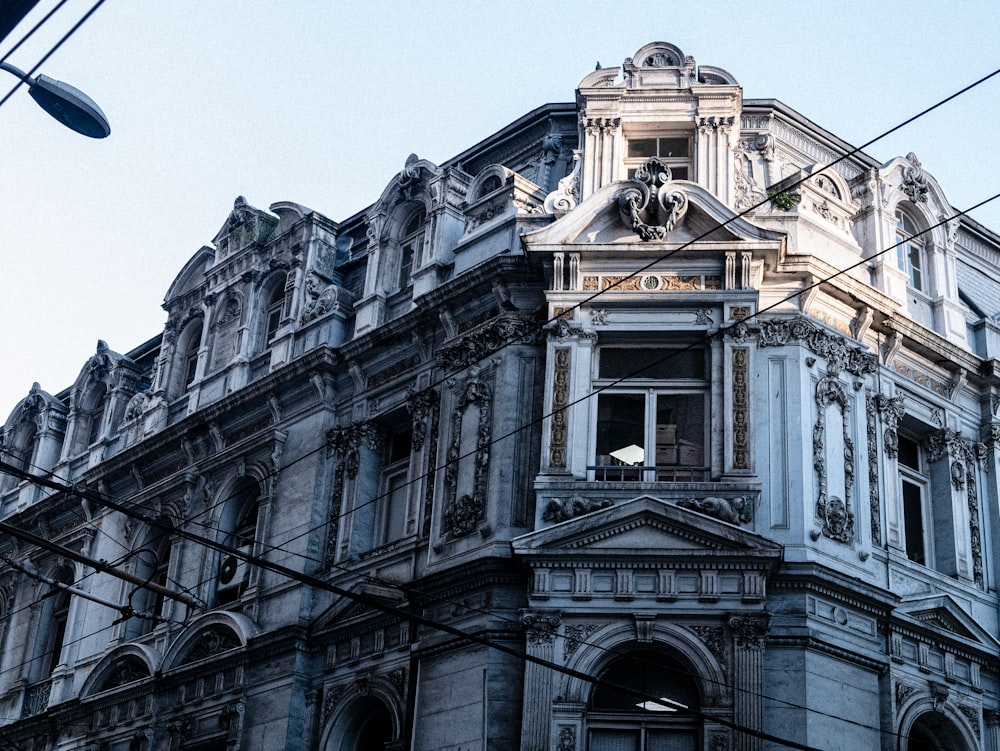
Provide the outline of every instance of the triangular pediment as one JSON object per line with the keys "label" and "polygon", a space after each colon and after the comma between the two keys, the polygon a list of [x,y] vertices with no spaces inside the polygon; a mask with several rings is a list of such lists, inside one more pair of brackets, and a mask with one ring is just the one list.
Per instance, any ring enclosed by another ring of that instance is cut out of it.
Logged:
{"label": "triangular pediment", "polygon": [[393,587],[367,583],[363,583],[350,588],[350,591],[359,596],[359,600],[349,597],[341,597],[317,617],[313,628],[317,633],[374,617],[383,617],[386,611],[378,607],[379,603],[396,609],[405,606],[405,598],[399,590]]}
{"label": "triangular pediment", "polygon": [[736,215],[707,190],[693,182],[676,180],[663,187],[686,198],[685,211],[660,239],[646,240],[623,218],[620,200],[625,192],[636,185],[635,181],[621,181],[604,186],[579,205],[543,229],[525,234],[523,239],[529,251],[566,250],[565,245],[573,245],[584,252],[591,245],[596,250],[603,246],[637,246],[650,249],[687,243],[726,244],[780,242],[783,234],[759,227]]}
{"label": "triangular pediment", "polygon": [[1000,646],[1000,641],[980,625],[962,606],[947,594],[903,600],[894,611],[894,616],[913,627],[930,630],[939,635],[945,632],[961,639],[971,641],[994,650]]}
{"label": "triangular pediment", "polygon": [[623,556],[739,557],[780,559],[781,547],[756,534],[651,496],[641,496],[516,538],[513,543],[515,553],[521,555],[568,555],[587,554]]}

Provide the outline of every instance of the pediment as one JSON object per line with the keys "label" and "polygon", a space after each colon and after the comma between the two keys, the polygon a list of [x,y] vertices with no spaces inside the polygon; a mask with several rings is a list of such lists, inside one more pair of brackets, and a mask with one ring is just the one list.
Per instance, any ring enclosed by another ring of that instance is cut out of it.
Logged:
{"label": "pediment", "polygon": [[965,640],[971,641],[993,650],[1000,648],[1000,641],[980,625],[962,606],[947,594],[903,600],[894,611],[894,616],[914,627],[931,630],[939,635],[944,632]]}
{"label": "pediment", "polygon": [[[360,601],[349,597],[340,597],[333,604],[317,617],[314,628],[317,632],[338,627],[352,622],[356,622],[370,617],[383,615],[384,611]],[[405,599],[402,593],[393,587],[379,585],[371,583],[363,583],[350,588],[353,593],[377,603],[381,603],[396,608],[402,607],[405,603]]]}
{"label": "pediment", "polygon": [[513,546],[516,554],[526,556],[538,555],[611,554],[618,556],[642,555],[647,556],[739,557],[772,559],[776,563],[782,555],[780,546],[758,535],[666,501],[649,496],[640,497],[550,526],[514,539]]}
{"label": "pediment", "polygon": [[631,180],[613,183],[598,190],[586,200],[545,228],[524,235],[523,239],[529,251],[566,250],[565,245],[574,245],[576,250],[586,251],[592,245],[596,251],[601,246],[640,246],[636,249],[654,249],[688,243],[725,244],[780,242],[783,234],[759,227],[738,216],[700,185],[684,180],[672,181],[659,189],[662,194],[677,195],[684,204],[684,212],[662,233],[664,237],[644,240],[623,216],[622,203],[629,191],[637,191],[637,181]]}

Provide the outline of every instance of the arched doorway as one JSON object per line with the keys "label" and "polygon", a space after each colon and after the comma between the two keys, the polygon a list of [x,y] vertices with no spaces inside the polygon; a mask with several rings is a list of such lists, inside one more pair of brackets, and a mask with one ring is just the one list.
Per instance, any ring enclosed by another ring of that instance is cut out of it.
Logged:
{"label": "arched doorway", "polygon": [[[694,751],[700,749],[701,721],[685,709],[700,710],[701,694],[689,668],[667,653],[653,650],[636,650],[614,660],[599,673],[599,682],[592,691],[587,714],[587,723],[590,751]],[[644,700],[614,687],[627,687],[649,698]]]}
{"label": "arched doorway", "polygon": [[388,707],[380,700],[372,696],[358,698],[346,706],[335,723],[323,751],[386,751],[386,745],[394,740],[395,734],[393,717]]}
{"label": "arched doorway", "polygon": [[960,731],[951,720],[941,713],[936,711],[929,711],[919,716],[914,722],[906,736],[904,745],[900,747],[905,751],[963,751],[968,748]]}

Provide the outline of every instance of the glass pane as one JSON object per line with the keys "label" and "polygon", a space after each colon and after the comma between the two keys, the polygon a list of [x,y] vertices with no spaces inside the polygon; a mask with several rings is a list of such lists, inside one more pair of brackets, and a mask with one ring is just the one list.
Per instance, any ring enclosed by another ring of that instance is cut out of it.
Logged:
{"label": "glass pane", "polygon": [[659,138],[659,157],[688,157],[689,142],[687,138]]}
{"label": "glass pane", "polygon": [[705,351],[700,348],[687,349],[624,347],[603,347],[600,351],[599,377],[619,379],[627,378],[664,380],[669,379],[692,379],[703,380],[705,376]]}
{"label": "glass pane", "polygon": [[898,436],[898,460],[900,464],[911,468],[918,471],[920,470],[919,452],[919,446],[917,442],[904,436]]}
{"label": "glass pane", "polygon": [[653,138],[647,139],[631,139],[628,141],[627,154],[628,158],[636,158],[657,156],[657,139]]}
{"label": "glass pane", "polygon": [[643,466],[645,458],[645,394],[599,394],[598,399],[598,415],[596,439],[596,464],[603,466]]}
{"label": "glass pane", "polygon": [[661,395],[657,397],[656,438],[656,466],[671,466],[700,467],[704,466],[705,429],[706,428],[704,395],[699,393]]}
{"label": "glass pane", "polygon": [[383,544],[403,537],[405,524],[407,489],[407,471],[401,471],[387,478],[385,496],[382,500],[384,521],[383,534]]}
{"label": "glass pane", "polygon": [[921,564],[926,564],[925,555],[922,492],[921,486],[903,479],[902,486],[906,554],[909,559]]}
{"label": "glass pane", "polygon": [[922,257],[921,248],[915,243],[911,242],[907,244],[908,250],[909,276],[910,286],[919,290],[923,290],[922,281]]}
{"label": "glass pane", "polygon": [[645,751],[695,751],[695,736],[693,732],[687,731],[649,730],[647,734]]}
{"label": "glass pane", "polygon": [[639,729],[631,730],[603,729],[593,729],[590,733],[590,751],[639,751]]}
{"label": "glass pane", "polygon": [[671,166],[672,179],[679,180],[685,180],[689,179],[689,172],[687,167],[679,166]]}

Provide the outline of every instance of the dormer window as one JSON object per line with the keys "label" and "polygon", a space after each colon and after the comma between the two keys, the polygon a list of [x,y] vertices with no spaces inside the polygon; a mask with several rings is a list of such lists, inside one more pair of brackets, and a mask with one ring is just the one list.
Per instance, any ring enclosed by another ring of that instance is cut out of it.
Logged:
{"label": "dormer window", "polygon": [[907,273],[909,286],[917,291],[926,292],[926,259],[925,246],[919,229],[910,216],[900,208],[896,210],[896,256],[898,269]]}
{"label": "dormer window", "polygon": [[677,134],[666,136],[628,138],[627,143],[625,164],[628,178],[632,179],[640,167],[652,157],[657,158],[670,169],[672,179],[691,179],[691,156],[693,152],[691,136]]}
{"label": "dormer window", "polygon": [[274,339],[280,326],[283,314],[284,300],[285,298],[284,279],[279,283],[274,284],[269,294],[265,311],[264,321],[265,327],[264,346],[268,346]]}

